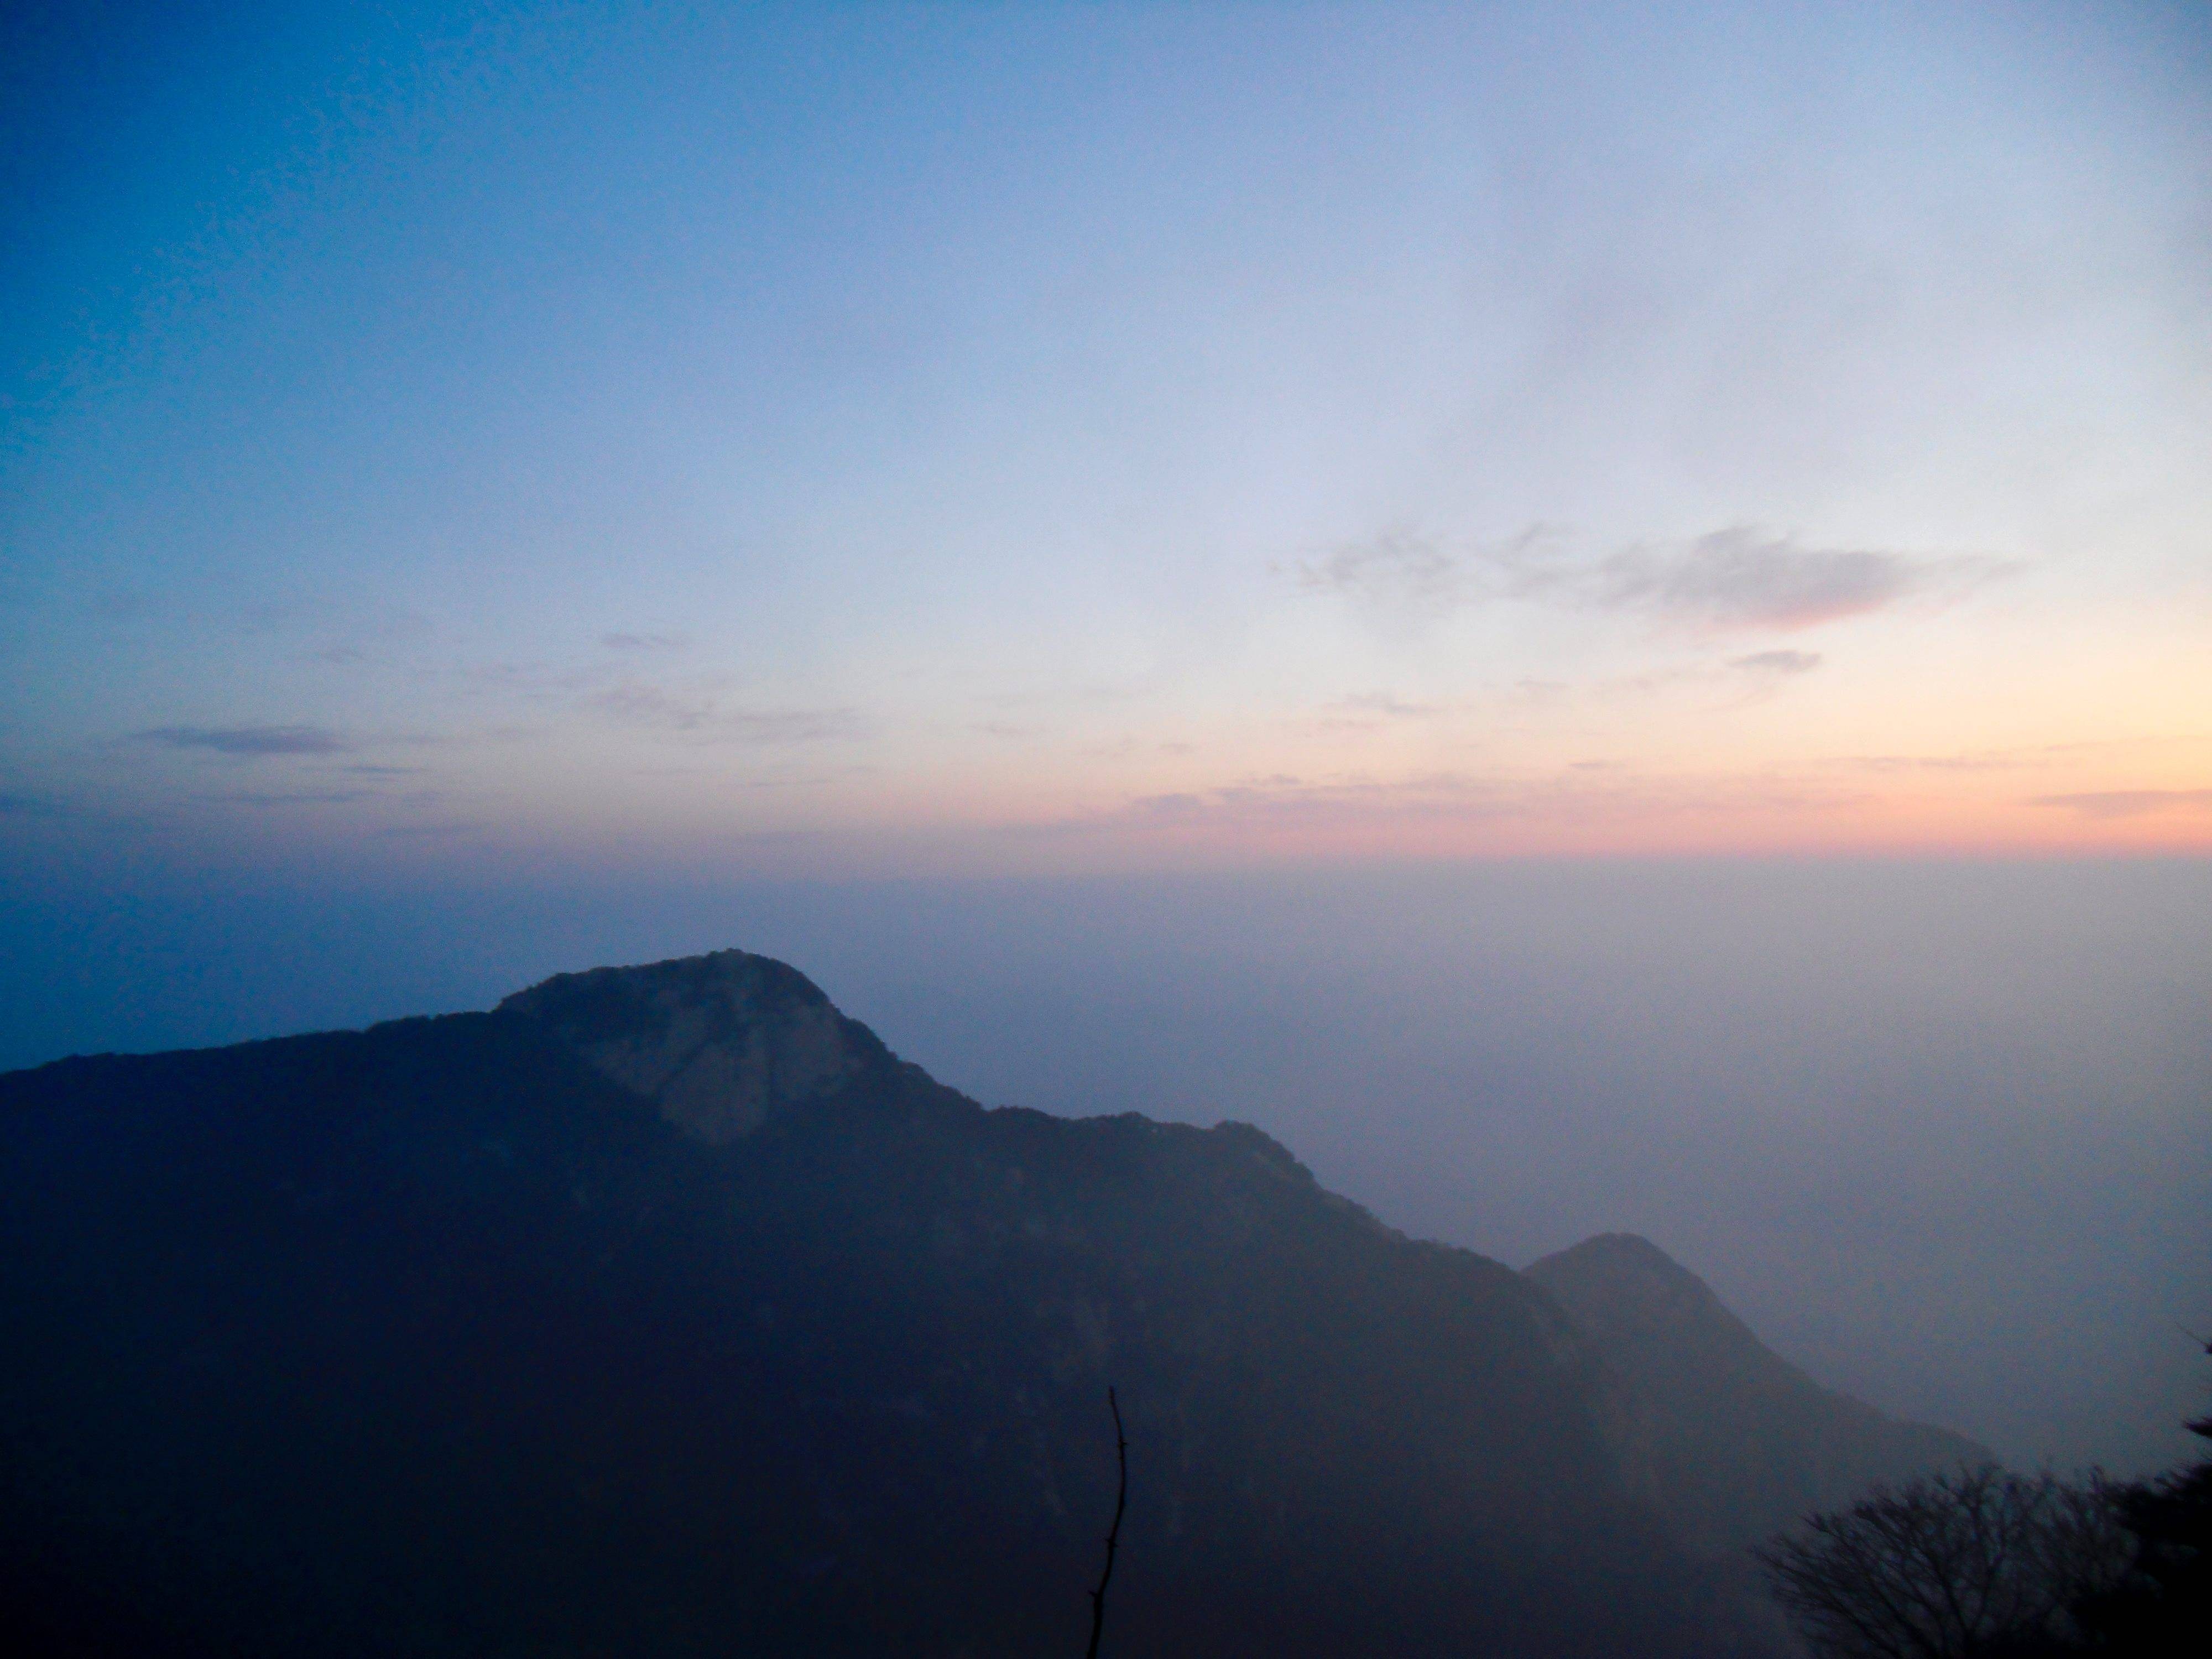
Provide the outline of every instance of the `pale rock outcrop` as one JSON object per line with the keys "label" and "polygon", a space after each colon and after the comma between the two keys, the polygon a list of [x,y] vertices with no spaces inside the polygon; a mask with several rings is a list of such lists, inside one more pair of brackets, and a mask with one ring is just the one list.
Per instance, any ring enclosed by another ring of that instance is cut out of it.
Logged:
{"label": "pale rock outcrop", "polygon": [[842,1015],[817,988],[793,969],[770,959],[732,950],[676,961],[558,975],[505,999],[499,1009],[530,1017],[552,1028],[594,1067],[623,1090],[653,1103],[664,1116],[701,1140],[718,1145],[746,1137],[776,1115],[830,1096],[898,1064],[868,1028]]}

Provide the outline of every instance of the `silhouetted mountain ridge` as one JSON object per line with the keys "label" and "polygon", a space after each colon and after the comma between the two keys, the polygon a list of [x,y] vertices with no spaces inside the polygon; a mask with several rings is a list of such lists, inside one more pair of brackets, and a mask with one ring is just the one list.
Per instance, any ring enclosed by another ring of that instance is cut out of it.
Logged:
{"label": "silhouetted mountain ridge", "polygon": [[1553,1294],[1624,1384],[1610,1435],[1627,1468],[1688,1543],[1708,1551],[1728,1551],[1760,1540],[1811,1511],[1836,1506],[1878,1481],[1903,1480],[1933,1468],[1992,1461],[1989,1449],[1946,1430],[1889,1419],[1869,1406],[1825,1388],[1767,1348],[1705,1283],[1644,1237],[1616,1233],[1598,1236],[1531,1265],[1528,1274]]}
{"label": "silhouetted mountain ridge", "polygon": [[1129,1423],[1133,1489],[1109,1637],[1117,1651],[1176,1655],[1683,1655],[1750,1651],[1760,1625],[1734,1571],[1686,1549],[1644,1499],[1614,1424],[1621,1384],[1549,1288],[1470,1252],[1404,1238],[1334,1194],[1260,1130],[986,1109],[904,1062],[783,963],[738,952],[555,978],[479,1013],[183,1054],[71,1060],[0,1080],[0,1608],[35,1650],[77,1654],[1035,1654],[1077,1650],[1113,1476],[1104,1387],[1117,1384]]}

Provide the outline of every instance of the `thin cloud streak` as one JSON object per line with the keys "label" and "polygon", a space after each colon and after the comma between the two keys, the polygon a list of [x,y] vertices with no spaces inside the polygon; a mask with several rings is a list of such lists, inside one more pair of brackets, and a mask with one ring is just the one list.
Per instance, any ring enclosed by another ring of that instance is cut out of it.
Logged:
{"label": "thin cloud streak", "polygon": [[600,635],[600,643],[609,649],[634,653],[653,653],[678,651],[686,648],[690,642],[687,636],[678,634],[614,631]]}
{"label": "thin cloud streak", "polygon": [[1735,526],[1700,538],[1682,549],[1632,549],[1613,555],[1582,581],[1581,590],[1597,608],[1645,611],[1711,627],[1796,630],[1883,610],[1910,598],[1955,596],[1986,581],[2006,568],[1999,561],[1972,556],[1926,557],[1881,550],[1802,547],[1793,538]]}
{"label": "thin cloud streak", "polygon": [[2096,819],[2126,818],[2166,812],[2212,810],[2212,788],[2179,790],[2127,790],[2082,792],[2034,797],[2031,805],[2070,811]]}
{"label": "thin cloud streak", "polygon": [[1320,779],[1277,774],[1200,790],[1169,792],[1133,798],[1117,811],[1064,825],[1070,829],[1129,826],[1253,827],[1316,822],[1370,825],[1437,817],[1471,822],[1498,819],[1605,818],[1743,811],[1820,811],[1856,804],[1863,795],[1794,780],[1759,776],[1685,778],[1622,776],[1608,768],[1600,777],[1517,777],[1443,771],[1401,780]]}
{"label": "thin cloud streak", "polygon": [[1449,712],[1444,705],[1434,702],[1407,701],[1386,692],[1345,696],[1328,707],[1334,710],[1395,720],[1427,720],[1439,717]]}
{"label": "thin cloud streak", "polygon": [[343,790],[288,792],[231,792],[201,796],[198,798],[214,804],[261,807],[276,807],[313,805],[342,805],[378,798],[372,790]]}
{"label": "thin cloud streak", "polygon": [[762,744],[793,744],[847,740],[860,735],[863,726],[857,710],[848,708],[726,708],[714,694],[683,695],[646,684],[631,684],[611,688],[586,700],[592,707],[624,724],[664,730],[707,741],[720,740]]}
{"label": "thin cloud streak", "polygon": [[1824,658],[1819,653],[1784,649],[1760,652],[1729,659],[1729,667],[1756,674],[1793,676],[1808,673],[1820,666]]}
{"label": "thin cloud streak", "polygon": [[319,726],[294,724],[290,725],[246,725],[224,726],[173,726],[149,729],[135,734],[137,740],[174,750],[206,751],[241,757],[347,753],[359,746],[355,738]]}
{"label": "thin cloud streak", "polygon": [[1956,599],[2016,568],[2011,562],[1982,555],[1925,556],[1889,550],[1805,546],[1793,536],[1734,525],[1680,544],[1629,546],[1595,558],[1571,550],[1560,532],[1534,525],[1505,542],[1456,548],[1406,531],[1394,531],[1294,567],[1295,581],[1305,592],[1352,599],[1376,607],[1436,613],[1510,600],[1574,610],[1646,614],[1670,622],[1717,630],[1797,630],[1887,609],[1912,599],[1939,602]]}

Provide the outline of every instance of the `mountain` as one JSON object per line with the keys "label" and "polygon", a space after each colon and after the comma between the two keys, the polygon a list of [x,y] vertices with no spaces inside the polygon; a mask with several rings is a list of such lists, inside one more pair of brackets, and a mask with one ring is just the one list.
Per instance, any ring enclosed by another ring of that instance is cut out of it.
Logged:
{"label": "mountain", "polygon": [[1109,1383],[1128,1423],[1130,1487],[1106,1650],[1164,1656],[1685,1656],[1753,1651],[1760,1626],[1734,1571],[1676,1534],[1650,1498],[1659,1450],[1620,1431],[1633,1364],[1577,1330],[1574,1274],[1521,1274],[1469,1252],[1407,1239],[1335,1195],[1259,1130],[986,1109],[900,1060],[788,966],[731,952],[550,979],[490,1011],[204,1051],[73,1060],[0,1077],[0,1608],[21,1651],[61,1655],[1040,1655],[1079,1652],[1115,1489]]}
{"label": "mountain", "polygon": [[1936,1468],[1994,1461],[1987,1448],[1939,1428],[1892,1419],[1861,1402],[1825,1389],[1765,1346],[1700,1279],[1639,1236],[1607,1233],[1541,1260],[1526,1272],[1552,1295],[1620,1381],[1608,1434],[1631,1476],[1687,1544],[1722,1553],[1764,1540],[1811,1511],[1837,1507],[1877,1482],[1900,1480]]}

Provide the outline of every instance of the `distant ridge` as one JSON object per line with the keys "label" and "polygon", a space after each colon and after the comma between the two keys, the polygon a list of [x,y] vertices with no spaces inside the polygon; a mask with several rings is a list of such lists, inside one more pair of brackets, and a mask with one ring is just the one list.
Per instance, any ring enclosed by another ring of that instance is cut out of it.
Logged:
{"label": "distant ridge", "polygon": [[[1108,1384],[1127,1419],[1131,1492],[1109,1643],[1164,1659],[1346,1659],[1465,1652],[1505,1659],[1697,1659],[1771,1651],[1743,1575],[1713,1554],[1796,1476],[1800,1426],[1874,1415],[1800,1382],[1650,1247],[1597,1240],[1522,1275],[1470,1252],[1407,1239],[1335,1194],[1260,1130],[986,1109],[896,1057],[791,967],[732,952],[555,977],[477,1013],[187,1053],[65,1060],[0,1081],[0,1620],[32,1654],[317,1656],[1025,1656],[1079,1650],[1099,1538],[1113,1503]],[[1678,1396],[1708,1373],[1771,1407],[1774,1424],[1740,1447]],[[1735,1474],[1707,1495],[1682,1466],[1717,1451]]]}
{"label": "distant ridge", "polygon": [[1988,1449],[1947,1430],[1890,1419],[1868,1405],[1824,1388],[1766,1347],[1696,1276],[1639,1235],[1609,1232],[1533,1263],[1527,1274],[1554,1297],[1623,1385],[1608,1427],[1626,1467],[1692,1546],[1729,1552],[1766,1537],[1811,1511],[1839,1504],[1876,1481],[1898,1480],[1951,1465],[1994,1461]]}

